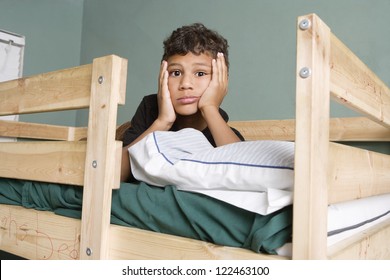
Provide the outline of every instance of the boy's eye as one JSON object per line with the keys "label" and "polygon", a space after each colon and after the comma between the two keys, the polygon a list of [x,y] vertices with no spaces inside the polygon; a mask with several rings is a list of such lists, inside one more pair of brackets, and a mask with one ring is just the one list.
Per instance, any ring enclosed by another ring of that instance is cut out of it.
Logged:
{"label": "boy's eye", "polygon": [[169,75],[172,76],[176,77],[174,76],[180,76],[181,72],[178,70],[172,70],[174,71],[170,71]]}
{"label": "boy's eye", "polygon": [[207,74],[205,72],[199,71],[201,72],[197,72],[195,75],[199,77],[205,76]]}

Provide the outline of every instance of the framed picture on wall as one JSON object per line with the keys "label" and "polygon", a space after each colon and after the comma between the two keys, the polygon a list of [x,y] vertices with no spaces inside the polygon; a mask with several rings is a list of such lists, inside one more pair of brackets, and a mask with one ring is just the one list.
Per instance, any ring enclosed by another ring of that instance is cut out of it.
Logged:
{"label": "framed picture on wall", "polygon": [[[0,29],[0,82],[2,82],[22,77],[23,73],[24,47],[25,47],[25,38],[24,36]],[[14,115],[12,116],[0,116],[0,120],[18,121],[18,115]],[[3,137],[0,137],[0,142],[11,141],[16,141],[16,139]]]}

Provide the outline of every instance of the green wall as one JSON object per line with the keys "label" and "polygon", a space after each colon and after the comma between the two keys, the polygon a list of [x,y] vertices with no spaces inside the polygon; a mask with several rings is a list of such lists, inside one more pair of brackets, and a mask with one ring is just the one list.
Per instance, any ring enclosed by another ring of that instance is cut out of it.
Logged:
{"label": "green wall", "polygon": [[[147,94],[156,92],[158,71],[162,52],[162,42],[172,30],[184,24],[202,22],[209,27],[217,30],[230,41],[230,76],[229,93],[223,104],[232,119],[237,120],[262,119],[278,119],[295,118],[295,84],[296,20],[297,16],[315,12],[320,16],[338,37],[358,55],[381,78],[390,86],[390,16],[390,0],[240,0],[201,0],[195,1],[181,0],[0,0],[0,27],[27,36],[25,63],[25,75],[81,64],[90,63],[94,57],[110,54],[115,54],[128,58],[129,64],[126,105],[119,109],[118,124],[130,119],[142,97]],[[87,111],[79,111],[54,117],[45,115],[36,117],[37,121],[60,122],[82,125],[86,123]],[[355,114],[337,105],[332,105],[332,116],[354,116]],[[390,152],[390,144],[377,144],[383,150]]]}
{"label": "green wall", "polygon": [[[119,118],[121,122],[130,118],[142,96],[156,91],[158,70],[162,52],[162,40],[174,29],[182,25],[199,21],[223,34],[230,41],[230,59],[231,63],[229,93],[223,105],[233,119],[242,120],[261,118],[268,119],[294,118],[295,103],[295,64],[296,20],[297,16],[315,12],[328,24],[330,28],[380,76],[390,85],[390,36],[383,36],[390,32],[390,0],[369,1],[365,0],[325,0],[321,1],[305,0],[202,0],[194,1],[172,0],[134,0],[130,1],[118,0],[107,1],[101,0],[85,0],[85,8],[83,22],[83,35],[81,53],[81,61],[87,63],[97,56],[113,53],[129,58],[129,68],[126,106],[120,112]],[[335,114],[350,115],[338,108],[334,108]]]}
{"label": "green wall", "polygon": [[[27,76],[39,73],[46,72],[68,67],[79,65],[80,61],[81,37],[82,26],[83,6],[84,0],[0,0],[0,28],[9,31],[26,36],[26,40],[23,75]],[[76,111],[53,113],[29,115],[21,116],[20,120],[26,120],[54,124],[74,125],[76,121]]]}

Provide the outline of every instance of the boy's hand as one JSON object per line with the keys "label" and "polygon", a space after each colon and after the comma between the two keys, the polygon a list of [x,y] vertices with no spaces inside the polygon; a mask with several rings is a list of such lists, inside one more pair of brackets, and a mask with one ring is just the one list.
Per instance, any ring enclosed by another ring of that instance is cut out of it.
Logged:
{"label": "boy's hand", "polygon": [[198,106],[209,128],[217,146],[220,146],[240,141],[239,137],[234,132],[228,125],[222,117],[219,111],[219,107],[227,93],[228,87],[228,72],[224,57],[222,53],[217,53],[217,59],[212,59],[212,77],[208,87],[203,94],[200,99]]}
{"label": "boy's hand", "polygon": [[200,110],[204,109],[205,107],[212,106],[216,108],[219,108],[223,100],[227,93],[228,87],[228,72],[224,57],[222,53],[217,53],[217,59],[212,59],[212,77],[209,86],[203,94],[199,101],[198,106]]}
{"label": "boy's hand", "polygon": [[168,87],[168,77],[169,75],[167,69],[167,62],[163,61],[160,67],[159,80],[158,94],[157,95],[159,111],[158,119],[162,124],[166,125],[170,128],[176,119],[176,114],[171,100],[170,93]]}

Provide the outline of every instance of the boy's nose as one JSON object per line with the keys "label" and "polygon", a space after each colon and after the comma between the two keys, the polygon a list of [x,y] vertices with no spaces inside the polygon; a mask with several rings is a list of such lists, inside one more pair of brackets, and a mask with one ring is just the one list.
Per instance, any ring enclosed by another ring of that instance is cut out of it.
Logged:
{"label": "boy's nose", "polygon": [[180,89],[192,89],[193,84],[192,83],[192,77],[191,79],[190,75],[183,75],[181,80],[180,81]]}

